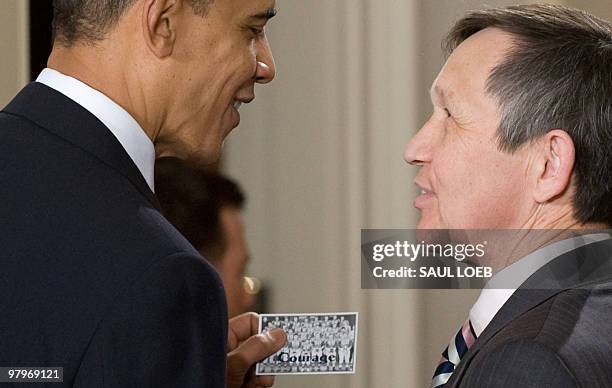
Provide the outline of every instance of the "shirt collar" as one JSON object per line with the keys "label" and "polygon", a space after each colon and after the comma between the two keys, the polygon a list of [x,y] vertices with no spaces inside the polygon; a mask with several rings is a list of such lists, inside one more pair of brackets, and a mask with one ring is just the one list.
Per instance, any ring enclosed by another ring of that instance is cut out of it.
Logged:
{"label": "shirt collar", "polygon": [[75,78],[63,74],[53,69],[45,68],[35,80],[56,90],[77,103],[90,112],[104,124],[117,139],[138,168],[150,188],[154,193],[154,174],[155,152],[154,145],[137,121],[123,108],[107,96]]}
{"label": "shirt collar", "polygon": [[[469,315],[470,320],[477,336],[481,334],[497,313],[520,285],[538,270],[552,260],[570,251],[585,245],[611,238],[608,233],[597,233],[565,239],[550,244],[533,252],[505,268],[491,278],[487,284],[482,290],[477,300],[471,309]],[[501,283],[505,286],[512,284],[515,288],[497,288]]]}

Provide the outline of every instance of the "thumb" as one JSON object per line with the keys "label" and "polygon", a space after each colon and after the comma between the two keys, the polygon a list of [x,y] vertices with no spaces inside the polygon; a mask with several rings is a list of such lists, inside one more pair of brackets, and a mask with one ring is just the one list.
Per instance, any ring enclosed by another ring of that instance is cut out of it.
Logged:
{"label": "thumb", "polygon": [[250,337],[242,343],[234,350],[228,354],[228,373],[234,375],[240,373],[244,375],[251,366],[257,362],[277,352],[286,342],[286,335],[282,329],[275,329],[264,333],[255,335]]}

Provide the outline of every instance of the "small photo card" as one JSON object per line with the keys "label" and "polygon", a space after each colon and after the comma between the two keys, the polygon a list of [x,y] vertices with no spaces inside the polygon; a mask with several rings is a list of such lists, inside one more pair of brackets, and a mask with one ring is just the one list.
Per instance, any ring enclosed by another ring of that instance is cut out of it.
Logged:
{"label": "small photo card", "polygon": [[259,320],[259,332],[264,333],[275,328],[282,328],[287,335],[287,342],[281,350],[256,365],[256,375],[334,374],[351,374],[355,373],[357,342],[358,312],[343,312],[341,313],[261,314]]}

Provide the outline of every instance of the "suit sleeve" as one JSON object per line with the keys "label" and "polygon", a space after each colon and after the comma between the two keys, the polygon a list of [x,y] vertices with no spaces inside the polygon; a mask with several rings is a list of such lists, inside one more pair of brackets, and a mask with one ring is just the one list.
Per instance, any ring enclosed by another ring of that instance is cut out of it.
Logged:
{"label": "suit sleeve", "polygon": [[[108,387],[148,387],[153,386],[176,387],[224,387],[226,355],[227,327],[226,301],[221,282],[214,269],[200,257],[187,254],[178,254],[161,260],[148,269],[141,277],[132,284],[128,292],[121,297],[112,313],[103,321],[93,341],[96,349],[91,349],[90,361],[97,359],[103,363],[103,382],[100,386]],[[77,381],[87,387],[87,381]]]}
{"label": "suit sleeve", "polygon": [[512,387],[533,388],[552,387],[559,388],[579,386],[574,377],[554,351],[542,344],[533,341],[521,340],[503,345],[486,355],[480,355],[479,360],[468,367],[459,387]]}

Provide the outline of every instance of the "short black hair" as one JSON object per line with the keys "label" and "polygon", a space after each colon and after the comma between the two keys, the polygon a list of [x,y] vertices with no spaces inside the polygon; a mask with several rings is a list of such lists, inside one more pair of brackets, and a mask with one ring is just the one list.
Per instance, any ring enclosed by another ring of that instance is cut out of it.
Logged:
{"label": "short black hair", "polygon": [[165,157],[157,160],[155,166],[155,191],[160,202],[163,214],[187,239],[191,244],[209,260],[213,262],[220,260],[226,248],[226,240],[220,220],[220,213],[223,208],[235,208],[241,210],[245,204],[245,196],[238,184],[231,179],[217,173],[208,172],[195,167],[185,161],[171,157]]}
{"label": "short black hair", "polygon": [[[54,15],[52,27],[54,40],[64,46],[69,47],[78,42],[93,43],[104,38],[107,34],[119,21],[121,17],[137,0],[53,0]],[[205,15],[212,0],[189,0],[187,1],[197,15]]]}
{"label": "short black hair", "polygon": [[516,42],[503,61],[493,69],[487,81],[487,92],[498,100],[501,111],[501,122],[497,134],[499,148],[510,153],[554,129],[564,129],[574,141],[576,156],[574,174],[576,185],[573,200],[574,215],[579,222],[612,224],[612,23],[577,9],[555,5],[538,4],[473,11],[458,21],[450,31],[445,41],[446,53],[450,54],[457,46],[474,34],[487,28],[497,28],[511,35]]}

